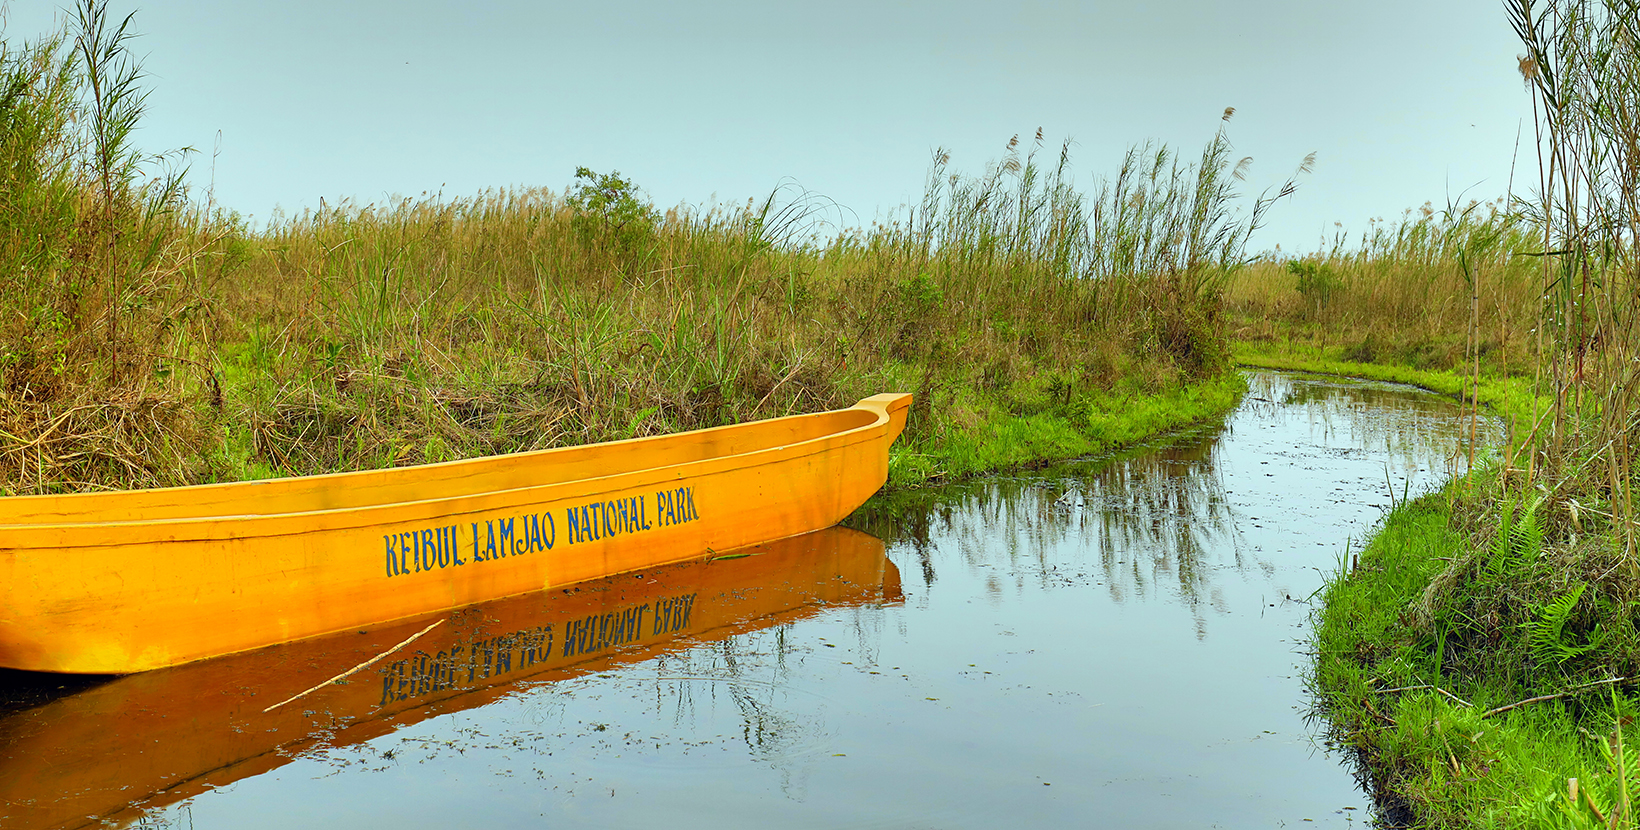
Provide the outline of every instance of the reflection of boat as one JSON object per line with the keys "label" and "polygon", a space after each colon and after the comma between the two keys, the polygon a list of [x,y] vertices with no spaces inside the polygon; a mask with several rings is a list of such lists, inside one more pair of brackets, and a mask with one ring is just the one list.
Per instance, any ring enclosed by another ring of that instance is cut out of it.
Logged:
{"label": "reflection of boat", "polygon": [[[340,746],[358,743],[440,714],[481,706],[518,690],[521,680],[533,683],[570,678],[814,614],[824,607],[900,600],[899,574],[876,537],[841,527],[744,550],[754,556],[674,565],[408,620],[360,633],[330,635],[126,677],[0,719],[0,827],[24,829],[99,825],[106,818],[153,808],[281,766],[317,742]],[[392,652],[356,674],[283,705],[276,704],[385,652]],[[394,645],[439,619],[446,621],[395,652]]]}
{"label": "reflection of boat", "polygon": [[905,424],[909,394],[868,397],[853,408],[671,435],[407,468],[169,489],[0,499],[0,666],[41,671],[119,673],[146,670],[687,559],[833,526],[886,481],[888,447]]}

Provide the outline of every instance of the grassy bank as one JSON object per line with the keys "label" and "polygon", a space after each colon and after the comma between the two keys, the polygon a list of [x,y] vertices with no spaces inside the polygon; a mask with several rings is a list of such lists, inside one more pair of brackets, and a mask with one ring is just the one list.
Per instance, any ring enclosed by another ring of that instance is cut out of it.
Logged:
{"label": "grassy bank", "polygon": [[1530,195],[1508,205],[1427,211],[1323,254],[1244,270],[1228,293],[1239,360],[1380,377],[1478,397],[1512,421],[1512,442],[1464,480],[1392,511],[1366,548],[1349,556],[1324,591],[1317,619],[1313,688],[1338,737],[1357,749],[1390,823],[1432,827],[1636,827],[1640,787],[1635,721],[1640,683],[1640,578],[1633,447],[1640,436],[1635,235],[1640,124],[1629,107],[1640,73],[1631,8],[1620,3],[1555,0],[1505,5],[1525,49],[1519,64],[1539,117]]}
{"label": "grassy bank", "polygon": [[[1618,558],[1590,556],[1611,541],[1599,534],[1599,517],[1585,516],[1585,538],[1548,526],[1547,501],[1527,488],[1523,460],[1531,455],[1530,428],[1553,404],[1536,396],[1530,379],[1489,374],[1478,381],[1480,406],[1510,423],[1512,439],[1471,474],[1430,495],[1394,507],[1363,549],[1350,551],[1321,594],[1312,645],[1316,657],[1309,682],[1336,738],[1355,749],[1386,824],[1399,827],[1592,827],[1590,802],[1608,819],[1617,795],[1613,767],[1600,748],[1616,727],[1613,690],[1613,664],[1638,658],[1632,643],[1599,641],[1597,648],[1619,647],[1619,653],[1594,654],[1589,635],[1614,611],[1627,628],[1622,574],[1585,593],[1589,569],[1617,565]],[[1242,364],[1401,382],[1473,403],[1477,386],[1473,376],[1400,364],[1344,360],[1341,348],[1268,341],[1236,344],[1233,352]],[[1566,804],[1568,779],[1579,780],[1579,806]]]}
{"label": "grassy bank", "polygon": [[1552,397],[1538,394],[1532,378],[1492,371],[1477,379],[1454,371],[1346,360],[1348,347],[1266,340],[1234,345],[1235,359],[1246,365],[1328,373],[1406,383],[1466,401],[1475,400],[1510,424],[1512,439],[1474,473],[1428,496],[1395,507],[1362,551],[1351,553],[1325,587],[1316,619],[1312,687],[1336,737],[1356,749],[1386,820],[1393,827],[1635,827],[1640,796],[1640,759],[1634,748],[1635,685],[1640,684],[1640,630],[1635,627],[1640,572],[1613,532],[1609,491],[1576,476],[1535,472],[1555,409]]}
{"label": "grassy bank", "polygon": [[1422,368],[1404,363],[1351,361],[1348,347],[1323,347],[1303,342],[1264,340],[1233,343],[1231,351],[1235,363],[1244,366],[1356,377],[1409,385],[1451,398],[1467,405],[1479,402],[1479,411],[1488,417],[1500,417],[1511,435],[1530,435],[1532,429],[1552,407],[1552,401],[1541,398],[1531,377],[1489,372],[1478,376],[1449,369]]}
{"label": "grassy bank", "polygon": [[1072,187],[1068,148],[1015,138],[999,160],[974,173],[958,172],[937,152],[920,202],[889,221],[852,229],[825,222],[835,206],[793,187],[741,205],[658,209],[621,175],[578,169],[570,186],[327,206],[253,227],[184,187],[183,154],[155,155],[130,143],[141,114],[140,68],[103,4],[83,2],[70,32],[8,46],[0,58],[0,172],[0,265],[16,278],[0,299],[0,494],[175,485],[386,467],[657,434],[838,407],[886,389],[917,394],[907,433],[894,450],[892,485],[904,487],[1105,449],[1228,410],[1236,398],[1218,297],[1268,199],[1238,214],[1229,144],[1222,126],[1194,160],[1162,147],[1134,147],[1111,177],[1087,192]]}
{"label": "grassy bank", "polygon": [[1394,509],[1370,544],[1327,587],[1315,639],[1317,660],[1313,682],[1338,734],[1360,751],[1381,805],[1392,820],[1430,827],[1633,827],[1640,781],[1633,741],[1633,693],[1640,641],[1632,621],[1634,569],[1606,538],[1587,536],[1574,543],[1553,541],[1539,500],[1501,502],[1495,471]]}
{"label": "grassy bank", "polygon": [[890,486],[914,485],[922,482],[955,480],[990,471],[1033,466],[1043,462],[1106,452],[1193,424],[1221,417],[1238,405],[1247,386],[1238,373],[1227,373],[1159,393],[1089,390],[1078,399],[1056,399],[1053,386],[1038,384],[1033,400],[1010,397],[1000,400],[973,393],[962,394],[955,406],[975,413],[937,443],[912,444],[891,453]]}
{"label": "grassy bank", "polygon": [[1640,631],[1635,625],[1640,572],[1613,530],[1611,490],[1591,476],[1588,450],[1568,452],[1560,460],[1582,459],[1582,468],[1554,466],[1556,400],[1540,379],[1484,363],[1477,379],[1471,362],[1440,369],[1388,353],[1364,363],[1349,342],[1323,345],[1312,339],[1269,337],[1234,343],[1233,356],[1244,365],[1318,372],[1406,383],[1480,406],[1508,422],[1512,439],[1475,472],[1438,492],[1394,508],[1363,550],[1352,552],[1326,586],[1316,620],[1312,687],[1336,737],[1358,750],[1375,796],[1392,827],[1635,827],[1640,784],[1631,723],[1640,675]]}

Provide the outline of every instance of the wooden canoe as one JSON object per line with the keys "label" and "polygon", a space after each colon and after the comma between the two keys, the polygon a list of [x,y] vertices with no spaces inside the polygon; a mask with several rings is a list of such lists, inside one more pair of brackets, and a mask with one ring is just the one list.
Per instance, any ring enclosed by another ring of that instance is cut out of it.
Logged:
{"label": "wooden canoe", "polygon": [[[443,714],[469,710],[550,683],[603,672],[842,607],[898,603],[902,598],[899,573],[876,537],[844,528],[832,528],[740,551],[749,557],[678,564],[390,623],[363,632],[349,631],[126,677],[0,716],[0,827],[22,830],[123,826],[150,811],[282,766],[314,748],[352,746]],[[656,694],[682,694],[684,681],[657,681]],[[335,683],[323,682],[374,659],[373,663]],[[420,631],[427,632],[407,645],[398,644]]]}
{"label": "wooden canoe", "polygon": [[853,511],[886,481],[888,448],[904,426],[911,395],[885,393],[846,409],[655,437],[386,470],[164,489],[0,499],[0,667],[39,671],[122,674],[153,669],[704,556],[829,527]]}

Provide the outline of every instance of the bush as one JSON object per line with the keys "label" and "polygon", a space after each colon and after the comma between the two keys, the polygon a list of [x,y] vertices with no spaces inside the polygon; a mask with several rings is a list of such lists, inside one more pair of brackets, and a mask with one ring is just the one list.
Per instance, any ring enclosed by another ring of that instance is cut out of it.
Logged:
{"label": "bush", "polygon": [[1294,260],[1288,263],[1288,271],[1297,277],[1296,290],[1306,300],[1306,304],[1318,312],[1326,307],[1333,295],[1343,289],[1343,282],[1327,264]]}

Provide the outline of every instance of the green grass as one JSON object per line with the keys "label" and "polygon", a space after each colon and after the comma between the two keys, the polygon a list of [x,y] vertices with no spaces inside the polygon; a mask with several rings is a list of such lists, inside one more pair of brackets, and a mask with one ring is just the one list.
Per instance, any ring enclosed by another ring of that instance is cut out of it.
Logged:
{"label": "green grass", "polygon": [[[1635,827],[1634,809],[1623,805],[1622,782],[1640,799],[1640,775],[1632,758],[1617,763],[1611,742],[1636,740],[1632,725],[1631,683],[1601,684],[1599,680],[1640,675],[1640,635],[1635,628],[1634,564],[1620,553],[1599,513],[1572,514],[1567,504],[1599,505],[1582,486],[1557,492],[1520,469],[1542,453],[1552,402],[1535,395],[1532,378],[1503,374],[1499,366],[1483,364],[1478,401],[1511,425],[1511,440],[1473,474],[1391,512],[1363,550],[1349,555],[1325,588],[1316,618],[1311,685],[1335,735],[1362,754],[1379,804],[1422,827]],[[1473,379],[1451,369],[1348,359],[1358,350],[1347,344],[1321,345],[1311,338],[1272,338],[1234,343],[1232,357],[1241,364],[1402,382],[1465,401],[1476,398]],[[1492,709],[1551,694],[1564,695],[1487,716]],[[1570,779],[1578,780],[1577,802],[1571,802]]]}
{"label": "green grass", "polygon": [[[1625,724],[1631,713],[1630,684],[1599,684],[1604,678],[1640,675],[1640,634],[1634,627],[1633,565],[1615,551],[1599,515],[1567,516],[1564,501],[1544,497],[1520,468],[1542,438],[1531,429],[1553,405],[1535,395],[1530,378],[1489,375],[1479,380],[1479,402],[1511,424],[1511,441],[1474,473],[1392,511],[1364,549],[1347,557],[1323,592],[1316,620],[1311,685],[1335,735],[1362,754],[1379,804],[1422,827],[1635,827],[1634,809],[1622,806],[1622,781],[1640,797],[1640,768],[1631,760],[1617,764],[1609,745],[1619,735],[1626,743],[1640,737]],[[1323,348],[1308,342],[1265,340],[1231,347],[1238,364],[1403,382],[1462,400],[1474,400],[1474,381],[1458,372],[1347,360],[1344,347]],[[1486,717],[1489,710],[1540,696],[1566,694]],[[1564,612],[1558,625],[1549,624],[1557,601]],[[1570,802],[1570,779],[1578,780],[1578,802]]]}
{"label": "green grass", "polygon": [[[1476,671],[1463,665],[1464,627],[1419,620],[1417,609],[1427,606],[1432,583],[1473,552],[1467,538],[1452,527],[1454,504],[1462,504],[1474,482],[1460,482],[1395,509],[1356,560],[1346,562],[1325,590],[1314,641],[1317,657],[1311,682],[1337,734],[1365,756],[1381,803],[1406,805],[1425,827],[1634,827],[1632,809],[1618,824],[1597,823],[1586,799],[1590,796],[1609,820],[1618,801],[1618,771],[1600,747],[1618,734],[1618,717],[1630,717],[1631,703],[1610,697],[1610,685],[1578,686],[1608,676],[1609,664],[1558,666],[1525,677],[1532,664],[1523,659],[1513,683],[1500,670]],[[1525,649],[1525,630],[1518,625],[1487,632],[1506,641],[1501,650],[1517,654]],[[1487,711],[1536,697],[1571,690],[1573,694],[1488,716]],[[1576,777],[1584,794],[1576,807],[1567,803],[1568,781]],[[1640,788],[1631,759],[1625,771],[1630,788]],[[1620,730],[1625,742],[1640,738],[1631,725]]]}
{"label": "green grass", "polygon": [[1202,421],[1220,417],[1237,406],[1247,386],[1240,373],[1231,372],[1159,394],[1087,390],[1064,401],[1043,400],[1053,393],[1041,390],[1029,404],[971,394],[964,403],[979,411],[971,425],[955,427],[934,440],[901,442],[891,452],[890,487],[902,487],[968,478],[981,473],[1029,466],[1114,450]]}

